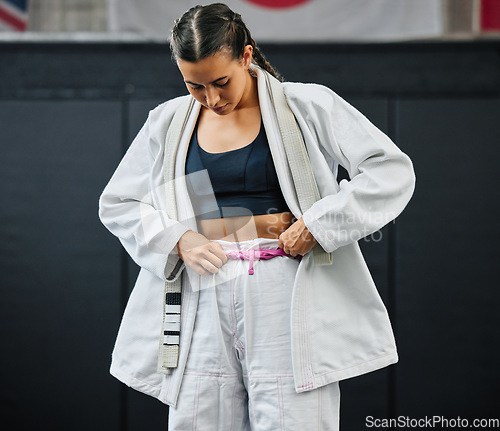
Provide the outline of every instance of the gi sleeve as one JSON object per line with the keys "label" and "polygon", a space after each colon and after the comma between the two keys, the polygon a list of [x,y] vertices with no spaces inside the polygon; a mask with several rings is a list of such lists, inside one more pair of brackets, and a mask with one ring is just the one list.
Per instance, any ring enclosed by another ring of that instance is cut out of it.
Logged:
{"label": "gi sleeve", "polygon": [[397,217],[407,204],[414,191],[415,177],[411,160],[381,131],[356,109],[327,87],[309,84],[309,98],[305,115],[308,126],[323,154],[342,166],[348,171],[351,180],[342,180],[338,186],[338,192],[329,194],[318,201],[302,215],[305,224],[322,247],[329,252],[360,239],[376,231]]}
{"label": "gi sleeve", "polygon": [[[99,201],[99,217],[108,230],[116,236],[134,261],[141,267],[151,272],[165,281],[173,281],[178,277],[184,267],[183,261],[178,257],[176,244],[188,228],[179,222],[171,219],[167,216],[166,207],[168,200],[166,196],[163,175],[164,134],[167,127],[159,133],[157,126],[152,125],[152,113],[132,143],[103,192]],[[160,120],[156,114],[155,121]]]}

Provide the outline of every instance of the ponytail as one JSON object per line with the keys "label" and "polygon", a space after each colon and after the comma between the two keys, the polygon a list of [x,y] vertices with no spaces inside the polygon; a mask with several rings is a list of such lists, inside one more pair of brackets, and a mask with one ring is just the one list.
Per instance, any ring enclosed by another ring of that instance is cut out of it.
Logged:
{"label": "ponytail", "polygon": [[279,73],[267,60],[264,55],[251,36],[249,30],[245,27],[247,33],[247,37],[249,41],[248,45],[251,45],[253,49],[253,53],[252,62],[253,63],[265,70],[280,81],[283,81],[283,77]]}

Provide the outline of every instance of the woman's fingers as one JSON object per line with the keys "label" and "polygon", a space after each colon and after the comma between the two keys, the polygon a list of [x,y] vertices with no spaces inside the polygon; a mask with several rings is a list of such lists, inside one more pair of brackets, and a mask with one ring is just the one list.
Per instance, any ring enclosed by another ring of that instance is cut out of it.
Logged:
{"label": "woman's fingers", "polygon": [[214,257],[210,258],[203,253],[198,255],[192,256],[186,256],[186,260],[184,262],[198,273],[201,275],[206,275],[213,274],[217,273],[219,269],[222,265],[220,259],[215,260]]}
{"label": "woman's fingers", "polygon": [[219,267],[226,263],[228,260],[228,258],[224,251],[219,243],[215,242],[211,242],[210,244],[209,242],[209,249],[211,253],[215,256],[221,261],[221,265],[219,265]]}
{"label": "woman's fingers", "polygon": [[303,255],[310,251],[315,244],[316,240],[307,228],[301,218],[300,218],[281,234],[278,241],[278,247],[282,248],[284,252],[294,257],[298,255]]}
{"label": "woman's fingers", "polygon": [[205,270],[211,273],[216,273],[223,264],[224,263],[220,257],[219,257],[209,249],[201,251],[199,258],[197,263],[201,265]]}
{"label": "woman's fingers", "polygon": [[181,257],[187,265],[194,269],[199,275],[207,275],[217,273],[219,269],[226,263],[228,259],[220,244],[216,242],[210,241],[201,234],[190,231],[187,231],[181,238],[178,243],[179,253]]}
{"label": "woman's fingers", "polygon": [[217,273],[222,265],[222,263],[219,258],[217,263],[213,263],[213,259],[211,262],[209,259],[203,259],[198,263],[202,269],[205,271],[205,274],[201,274],[204,275],[213,274]]}

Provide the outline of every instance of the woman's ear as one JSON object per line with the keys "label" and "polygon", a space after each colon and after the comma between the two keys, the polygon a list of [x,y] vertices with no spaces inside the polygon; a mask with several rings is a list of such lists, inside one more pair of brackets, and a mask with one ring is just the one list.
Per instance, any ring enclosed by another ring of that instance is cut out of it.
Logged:
{"label": "woman's ear", "polygon": [[253,55],[253,47],[250,45],[246,45],[244,49],[243,58],[242,57],[243,65],[246,69],[249,69],[250,65],[252,61]]}

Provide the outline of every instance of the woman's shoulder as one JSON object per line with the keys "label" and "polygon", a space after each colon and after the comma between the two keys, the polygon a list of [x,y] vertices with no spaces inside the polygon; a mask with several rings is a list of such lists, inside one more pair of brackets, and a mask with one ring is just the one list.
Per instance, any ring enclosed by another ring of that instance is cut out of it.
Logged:
{"label": "woman's shoulder", "polygon": [[294,111],[298,111],[304,113],[312,111],[326,111],[331,112],[336,105],[340,97],[332,90],[330,88],[320,84],[310,83],[284,82],[283,85],[285,95],[288,102]]}
{"label": "woman's shoulder", "polygon": [[161,140],[166,133],[175,113],[182,103],[190,98],[190,95],[184,95],[165,101],[149,111],[147,121],[147,125],[150,135],[159,137]]}
{"label": "woman's shoulder", "polygon": [[160,119],[164,119],[167,117],[172,117],[178,108],[184,101],[188,100],[192,96],[188,95],[179,96],[161,103],[149,111],[149,116],[151,120]]}

